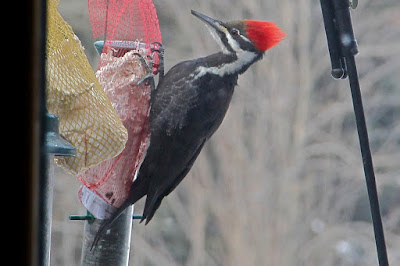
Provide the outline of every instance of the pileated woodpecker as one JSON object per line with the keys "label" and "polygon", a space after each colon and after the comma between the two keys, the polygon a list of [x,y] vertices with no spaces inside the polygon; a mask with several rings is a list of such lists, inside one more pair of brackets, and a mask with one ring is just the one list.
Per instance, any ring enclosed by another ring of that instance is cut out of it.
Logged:
{"label": "pileated woodpecker", "polygon": [[161,80],[151,96],[150,127],[150,143],[136,178],[131,187],[129,198],[125,202],[110,219],[104,221],[95,237],[94,246],[98,240],[101,234],[120,214],[124,209],[133,204],[147,194],[142,221],[146,218],[146,224],[150,221],[164,198],[180,183],[190,170],[205,143],[214,133],[220,125],[227,111],[234,89],[237,84],[238,75],[243,73],[255,62],[261,59],[265,51],[279,43],[285,35],[274,23],[249,20],[241,20],[229,22],[223,22],[211,18],[195,11],[190,12],[211,28],[214,38],[221,43],[222,51],[202,58],[181,62],[171,68]]}

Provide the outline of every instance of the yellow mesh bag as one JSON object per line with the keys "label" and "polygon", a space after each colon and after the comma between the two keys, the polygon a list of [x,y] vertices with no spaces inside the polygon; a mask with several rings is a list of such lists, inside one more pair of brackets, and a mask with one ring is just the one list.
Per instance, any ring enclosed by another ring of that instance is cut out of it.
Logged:
{"label": "yellow mesh bag", "polygon": [[47,41],[47,105],[49,112],[58,116],[60,120],[60,132],[76,149],[77,153],[75,157],[65,157],[57,160],[58,164],[71,173],[76,174],[118,154],[124,149],[128,136],[127,131],[116,113],[98,81],[89,63],[79,40],[68,23],[60,15],[57,10],[58,0],[48,0]]}

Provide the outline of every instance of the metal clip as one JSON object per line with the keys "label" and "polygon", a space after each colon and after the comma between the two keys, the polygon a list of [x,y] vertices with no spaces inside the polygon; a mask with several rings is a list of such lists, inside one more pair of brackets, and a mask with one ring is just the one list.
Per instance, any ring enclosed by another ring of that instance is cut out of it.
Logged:
{"label": "metal clip", "polygon": [[132,215],[132,219],[141,219],[144,217],[141,215]]}

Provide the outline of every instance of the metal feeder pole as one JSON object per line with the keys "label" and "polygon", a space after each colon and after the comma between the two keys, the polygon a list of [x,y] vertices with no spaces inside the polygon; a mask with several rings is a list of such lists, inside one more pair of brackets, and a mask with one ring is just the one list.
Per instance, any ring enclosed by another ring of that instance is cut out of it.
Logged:
{"label": "metal feeder pole", "polygon": [[33,207],[34,217],[33,237],[32,246],[32,258],[34,265],[50,265],[51,230],[52,220],[54,168],[53,169],[54,160],[54,156],[60,155],[63,156],[71,156],[75,155],[75,148],[68,142],[59,135],[59,120],[57,116],[48,113],[46,106],[46,79],[45,66],[46,40],[47,6],[46,1],[42,0],[35,5],[35,11],[36,21],[38,29],[35,37],[37,40],[38,54],[36,59],[37,75],[37,80],[38,108],[39,142],[39,165],[38,169],[39,174],[37,182],[34,186],[35,204]]}
{"label": "metal feeder pole", "polygon": [[[72,215],[68,218],[71,220],[85,220],[81,260],[81,265],[85,266],[90,265],[107,266],[111,265],[116,266],[128,265],[129,261],[130,245],[132,226],[132,219],[138,219],[133,214],[134,207],[130,206],[115,220],[106,232],[101,238],[95,247],[91,250],[93,242],[103,220],[97,219],[88,211],[86,216]],[[104,41],[98,41],[93,44],[100,56],[104,45]]]}
{"label": "metal feeder pole", "polygon": [[42,171],[39,188],[40,193],[39,198],[39,222],[40,230],[39,241],[41,261],[42,265],[50,265],[51,230],[52,222],[53,195],[54,179],[54,156],[71,156],[75,155],[75,148],[68,142],[59,135],[59,120],[57,116],[50,114],[45,111],[45,132],[44,130],[45,136],[44,150],[42,153],[43,162],[47,164]]}
{"label": "metal feeder pole", "polygon": [[[111,265],[116,266],[128,265],[129,261],[130,245],[133,219],[141,219],[142,215],[133,215],[134,206],[130,206],[124,211],[119,216],[112,224],[108,230],[102,236],[96,246],[92,249],[95,237],[103,221],[95,218],[89,211],[86,216],[73,215],[69,216],[70,220],[86,220],[84,228],[83,244],[82,249],[81,265],[85,265],[107,266]],[[94,45],[99,55],[101,55],[104,45],[104,41],[96,41]],[[121,48],[139,48],[137,47],[128,47],[126,43],[118,41],[113,41],[114,47]],[[160,72],[160,79],[164,73]]]}
{"label": "metal feeder pole", "polygon": [[[103,220],[95,219],[89,215],[81,218],[85,220],[84,233],[82,250],[81,265],[85,265],[107,266],[111,265],[116,266],[128,265],[129,261],[130,244],[131,236],[132,224],[133,206],[130,206],[116,219],[99,241],[96,247],[90,250],[98,230]],[[73,219],[75,217],[69,217]]]}

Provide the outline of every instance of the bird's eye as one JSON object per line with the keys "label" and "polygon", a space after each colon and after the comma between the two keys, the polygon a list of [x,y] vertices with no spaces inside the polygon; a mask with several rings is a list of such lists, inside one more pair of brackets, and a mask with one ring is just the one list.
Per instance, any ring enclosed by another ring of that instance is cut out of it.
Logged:
{"label": "bird's eye", "polygon": [[239,30],[238,30],[234,28],[234,29],[231,30],[231,34],[234,36],[238,36],[240,34]]}

